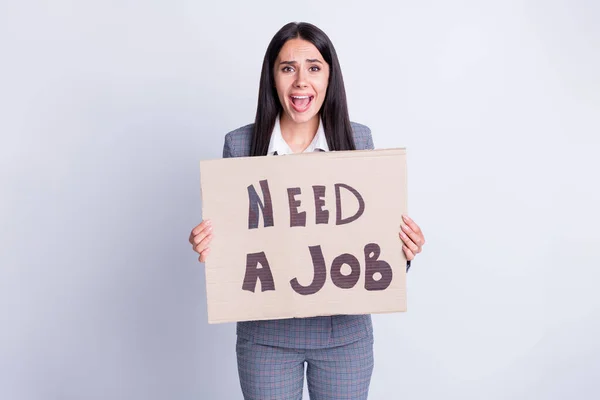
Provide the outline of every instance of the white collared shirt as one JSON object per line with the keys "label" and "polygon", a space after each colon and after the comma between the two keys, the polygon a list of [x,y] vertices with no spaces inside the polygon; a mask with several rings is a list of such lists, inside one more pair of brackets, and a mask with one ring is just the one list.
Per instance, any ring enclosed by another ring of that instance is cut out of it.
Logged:
{"label": "white collared shirt", "polygon": [[[280,124],[280,115],[276,119],[269,145],[267,155],[275,155],[273,154],[281,155],[292,154],[293,152],[282,136]],[[312,141],[304,151],[304,153],[318,151],[329,151],[327,142],[321,118],[319,120],[319,126],[315,135]]]}

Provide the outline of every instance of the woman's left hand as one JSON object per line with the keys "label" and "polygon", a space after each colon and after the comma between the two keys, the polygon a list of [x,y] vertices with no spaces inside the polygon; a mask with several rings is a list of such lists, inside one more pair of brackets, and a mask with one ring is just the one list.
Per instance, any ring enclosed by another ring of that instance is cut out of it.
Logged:
{"label": "woman's left hand", "polygon": [[403,215],[403,220],[406,223],[402,225],[399,235],[404,244],[403,245],[403,250],[405,254],[407,260],[410,261],[414,259],[416,255],[422,251],[422,247],[425,243],[425,239],[423,234],[419,226],[411,219],[407,215]]}

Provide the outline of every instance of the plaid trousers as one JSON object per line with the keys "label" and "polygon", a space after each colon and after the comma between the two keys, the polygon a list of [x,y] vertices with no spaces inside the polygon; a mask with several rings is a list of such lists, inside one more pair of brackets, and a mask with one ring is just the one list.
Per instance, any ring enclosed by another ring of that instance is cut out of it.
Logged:
{"label": "plaid trousers", "polygon": [[372,335],[356,341],[342,346],[314,349],[297,349],[264,345],[239,337],[236,346],[240,383],[245,400],[302,400],[304,376],[304,368],[306,363],[306,376],[310,400],[366,400],[374,364]]}

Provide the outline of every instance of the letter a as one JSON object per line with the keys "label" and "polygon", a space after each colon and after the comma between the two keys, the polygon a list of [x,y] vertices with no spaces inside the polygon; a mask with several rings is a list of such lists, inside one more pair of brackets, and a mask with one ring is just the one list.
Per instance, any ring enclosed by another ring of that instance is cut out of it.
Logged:
{"label": "letter a", "polygon": [[[254,292],[259,278],[261,282],[261,291],[263,292],[269,290],[275,290],[273,277],[266,256],[264,252],[260,252],[258,253],[251,253],[247,255],[246,270],[242,289],[249,291]],[[258,267],[259,263],[263,267]]]}

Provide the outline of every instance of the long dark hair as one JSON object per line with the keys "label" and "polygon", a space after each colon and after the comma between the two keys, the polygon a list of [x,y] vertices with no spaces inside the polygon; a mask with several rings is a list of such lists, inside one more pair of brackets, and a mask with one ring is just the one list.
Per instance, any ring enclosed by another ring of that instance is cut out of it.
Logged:
{"label": "long dark hair", "polygon": [[285,25],[276,33],[269,44],[264,57],[260,81],[256,116],[253,131],[250,155],[255,156],[262,156],[267,154],[270,138],[277,116],[282,110],[274,84],[274,64],[282,47],[288,40],[298,38],[311,42],[319,51],[329,66],[330,70],[328,85],[325,98],[320,113],[329,149],[333,150],[355,150],[355,145],[349,117],[345,89],[342,74],[337,55],[332,43],[326,34],[314,25],[307,23],[296,23],[292,22]]}

